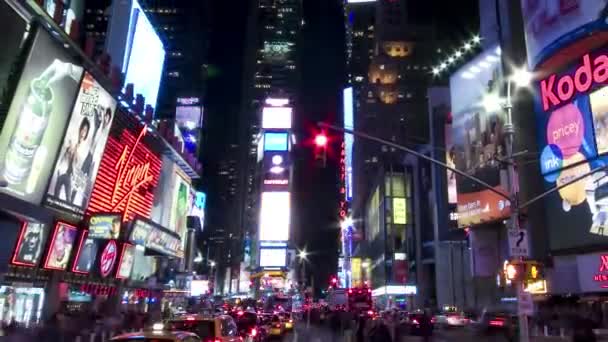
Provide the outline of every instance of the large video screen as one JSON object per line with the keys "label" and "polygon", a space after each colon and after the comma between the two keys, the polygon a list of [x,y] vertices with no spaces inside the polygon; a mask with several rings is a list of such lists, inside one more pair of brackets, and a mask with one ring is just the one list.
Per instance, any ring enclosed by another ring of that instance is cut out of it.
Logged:
{"label": "large video screen", "polygon": [[552,0],[547,1],[531,0],[522,0],[522,8],[525,31],[526,46],[529,64],[533,69],[540,63],[553,56],[557,55],[556,52],[564,47],[573,43],[594,32],[607,29],[606,13],[608,6],[607,0],[570,0],[566,1]]}
{"label": "large video screen", "polygon": [[80,215],[84,214],[94,183],[110,130],[116,107],[116,101],[89,73],[85,72],[77,99],[73,109],[72,113],[55,168],[51,178],[45,201],[49,206],[70,211]]}
{"label": "large video screen", "polygon": [[26,20],[20,16],[17,12],[12,9],[6,1],[0,1],[0,21],[3,24],[2,31],[3,42],[2,42],[4,53],[0,54],[0,95],[0,106],[4,106],[4,101],[10,99],[10,96],[5,96],[7,90],[9,76],[15,71],[15,65],[19,58],[25,36],[27,25]]}
{"label": "large video screen", "polygon": [[[547,188],[559,186],[601,167],[608,165],[608,88],[605,83],[608,78],[605,65],[608,58],[608,49],[603,49],[584,56],[563,71],[550,75],[538,81],[536,111],[538,144],[541,151],[539,164]],[[551,249],[556,250],[608,243],[608,172],[600,171],[548,195],[545,201]],[[568,93],[558,88],[557,84],[568,84],[572,85]]]}
{"label": "large video screen", "polygon": [[[353,175],[352,164],[352,157],[354,140],[354,136],[349,133],[344,133],[345,157],[346,174],[345,176],[346,198],[348,201],[352,200],[353,191],[352,186]],[[344,129],[354,129],[354,108],[353,87],[345,88],[343,93]]]}
{"label": "large video screen", "polygon": [[261,211],[260,218],[259,241],[285,241],[289,240],[290,206],[290,192],[263,192],[261,199]]}
{"label": "large video screen", "polygon": [[292,107],[264,107],[262,114],[262,128],[267,129],[290,129],[292,125]]}
{"label": "large video screen", "polygon": [[287,253],[285,248],[260,248],[260,267],[285,267],[286,263]]}
{"label": "large video screen", "polygon": [[66,49],[53,39],[47,31],[39,28],[27,59],[0,135],[0,179],[7,182],[7,186],[0,188],[1,191],[30,202],[39,204],[44,193],[63,135],[82,75],[83,69],[66,53]]}
{"label": "large video screen", "polygon": [[119,65],[125,75],[125,85],[130,83],[134,84],[134,95],[140,94],[145,97],[145,102],[155,108],[162,74],[165,57],[165,50],[162,42],[139,4],[136,0],[127,0],[113,3],[112,13],[107,35],[106,47],[113,61]]}
{"label": "large video screen", "polygon": [[[506,170],[500,160],[506,156],[503,127],[505,122],[500,105],[491,107],[486,99],[499,97],[502,82],[501,50],[497,45],[486,50],[454,73],[450,79],[450,86],[453,118],[450,143],[446,148],[450,156],[449,162],[457,168],[489,184],[496,190],[506,194]],[[503,219],[510,213],[508,200],[463,176],[456,175],[458,226],[463,227]]]}

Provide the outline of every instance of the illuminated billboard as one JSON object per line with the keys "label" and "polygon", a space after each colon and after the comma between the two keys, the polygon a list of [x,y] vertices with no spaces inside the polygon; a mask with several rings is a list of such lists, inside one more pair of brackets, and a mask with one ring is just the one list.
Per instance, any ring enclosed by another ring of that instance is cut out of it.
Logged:
{"label": "illuminated billboard", "polygon": [[594,33],[605,36],[608,23],[606,19],[606,9],[608,5],[605,0],[586,0],[552,1],[522,0],[522,7],[526,46],[529,65],[533,68],[551,58],[568,58],[571,53],[585,52],[585,46],[579,46],[571,51],[562,51],[562,53],[555,53],[567,46],[579,44],[585,39],[595,40],[589,44],[582,44],[588,47],[605,42],[607,38],[602,39],[597,36],[593,39]]}
{"label": "illuminated billboard", "polygon": [[262,128],[267,129],[291,129],[292,123],[292,111],[293,111],[291,107],[264,107],[262,114]]}
{"label": "illuminated billboard", "polygon": [[89,73],[85,72],[77,99],[73,107],[71,118],[69,122],[47,192],[45,202],[48,206],[82,215],[86,209],[112,123],[116,106],[116,101]]}
{"label": "illuminated billboard", "polygon": [[[563,185],[574,178],[588,174],[591,170],[608,165],[608,88],[606,84],[608,77],[608,49],[604,49],[598,51],[587,53],[562,71],[547,75],[537,82],[536,114],[538,143],[541,151],[539,165],[547,188]],[[549,231],[549,245],[552,250],[567,249],[608,243],[608,180],[606,171],[601,171],[550,194],[545,201]]]}
{"label": "illuminated billboard", "polygon": [[[345,177],[346,197],[346,201],[351,201],[353,192],[352,185],[353,175],[352,162],[352,158],[354,138],[353,134],[346,133],[344,134],[345,154],[345,161],[346,173]],[[343,93],[344,129],[354,129],[354,110],[353,87],[345,88]]]}
{"label": "illuminated billboard", "polygon": [[92,192],[87,213],[110,212],[122,212],[124,221],[133,218],[136,213],[149,218],[154,199],[154,191],[158,183],[162,161],[159,153],[155,148],[154,137],[148,135],[148,127],[140,125],[138,120],[133,116],[117,111],[106,145],[104,153],[101,159],[98,174]]}
{"label": "illuminated billboard", "polygon": [[127,0],[113,3],[111,18],[108,28],[106,48],[114,63],[118,64],[125,76],[124,84],[134,83],[134,95],[140,94],[144,97],[147,104],[155,107],[162,74],[165,57],[165,50],[162,42],[139,4],[136,0]]}
{"label": "illuminated billboard", "polygon": [[28,55],[25,59],[24,66],[7,114],[3,114],[4,121],[0,138],[0,180],[7,182],[0,190],[1,191],[34,204],[39,204],[47,188],[48,181],[61,145],[71,109],[77,94],[83,70],[61,45],[46,31],[40,27],[37,31]]}
{"label": "illuminated billboard", "polygon": [[287,151],[288,147],[288,140],[289,136],[288,133],[283,133],[285,132],[279,133],[268,132],[264,134],[264,151]]}
{"label": "illuminated billboard", "polygon": [[265,267],[286,267],[287,250],[284,248],[260,248],[260,267],[264,268]]}
{"label": "illuminated billboard", "polygon": [[285,241],[289,240],[290,206],[290,192],[262,192],[261,199],[259,238],[260,241]]}
{"label": "illuminated billboard", "polygon": [[[504,121],[500,106],[489,108],[483,105],[488,97],[498,97],[503,83],[500,47],[494,45],[463,66],[450,77],[451,104],[453,119],[450,139],[451,146],[445,146],[454,156],[452,161],[456,168],[486,182],[496,190],[506,194],[506,185],[500,181],[505,178],[505,164],[498,161],[505,158]],[[484,188],[467,178],[456,175],[458,222],[460,227],[500,220],[507,217],[510,213],[508,201],[491,190]]]}

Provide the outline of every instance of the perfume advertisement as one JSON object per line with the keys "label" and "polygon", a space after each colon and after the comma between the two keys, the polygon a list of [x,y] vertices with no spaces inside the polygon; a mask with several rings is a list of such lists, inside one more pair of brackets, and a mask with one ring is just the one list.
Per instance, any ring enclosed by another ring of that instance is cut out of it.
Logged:
{"label": "perfume advertisement", "polygon": [[43,29],[39,29],[28,56],[0,135],[0,181],[7,183],[6,187],[0,188],[1,191],[35,204],[39,204],[46,189],[49,177],[62,140],[67,123],[83,72],[82,66],[76,65],[76,61],[66,54],[66,50]]}
{"label": "perfume advertisement", "polygon": [[80,215],[84,214],[91,193],[108,137],[116,106],[116,100],[86,71],[80,89],[55,167],[49,186],[45,201],[46,205],[59,209],[70,211]]}

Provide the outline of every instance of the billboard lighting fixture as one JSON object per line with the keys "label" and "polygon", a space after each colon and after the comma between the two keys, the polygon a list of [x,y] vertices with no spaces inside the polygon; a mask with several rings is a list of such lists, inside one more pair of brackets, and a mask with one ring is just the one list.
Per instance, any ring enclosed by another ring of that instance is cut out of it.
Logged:
{"label": "billboard lighting fixture", "polygon": [[[436,76],[440,75],[443,71],[447,71],[448,67],[451,65],[455,65],[457,60],[458,60],[473,49],[475,47],[480,45],[482,38],[478,35],[476,35],[466,41],[457,49],[451,55],[444,57],[442,61],[435,66],[430,68],[432,74]],[[498,51],[497,53],[499,56],[500,54]]]}
{"label": "billboard lighting fixture", "polygon": [[277,166],[275,166],[270,169],[271,174],[272,173],[277,174],[283,173],[285,169],[283,167]]}
{"label": "billboard lighting fixture", "polygon": [[283,162],[283,158],[279,155],[274,155],[272,158],[272,164],[275,165],[281,165]]}

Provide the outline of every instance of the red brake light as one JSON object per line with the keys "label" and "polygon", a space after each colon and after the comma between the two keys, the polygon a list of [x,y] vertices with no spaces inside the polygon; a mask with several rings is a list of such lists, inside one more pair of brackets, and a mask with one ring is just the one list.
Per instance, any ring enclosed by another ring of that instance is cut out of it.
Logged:
{"label": "red brake light", "polygon": [[353,293],[353,290],[352,289],[348,289],[348,293],[351,294]]}
{"label": "red brake light", "polygon": [[368,293],[371,293],[372,291],[372,290],[368,288]]}
{"label": "red brake light", "polygon": [[186,320],[189,321],[193,321],[196,319],[193,317],[187,317]]}
{"label": "red brake light", "polygon": [[257,329],[254,328],[251,330],[251,334],[249,334],[253,337],[255,337],[257,334]]}
{"label": "red brake light", "polygon": [[238,311],[237,314],[239,316],[241,316],[245,313],[242,311]]}
{"label": "red brake light", "polygon": [[504,321],[502,320],[491,320],[489,323],[490,326],[495,326],[500,327],[504,326]]}
{"label": "red brake light", "polygon": [[289,323],[293,323],[293,319],[289,319]]}
{"label": "red brake light", "polygon": [[373,316],[374,312],[371,310],[370,310],[366,313],[370,316]]}
{"label": "red brake light", "polygon": [[419,324],[418,320],[414,319],[412,321],[413,324],[418,325],[419,325]]}

